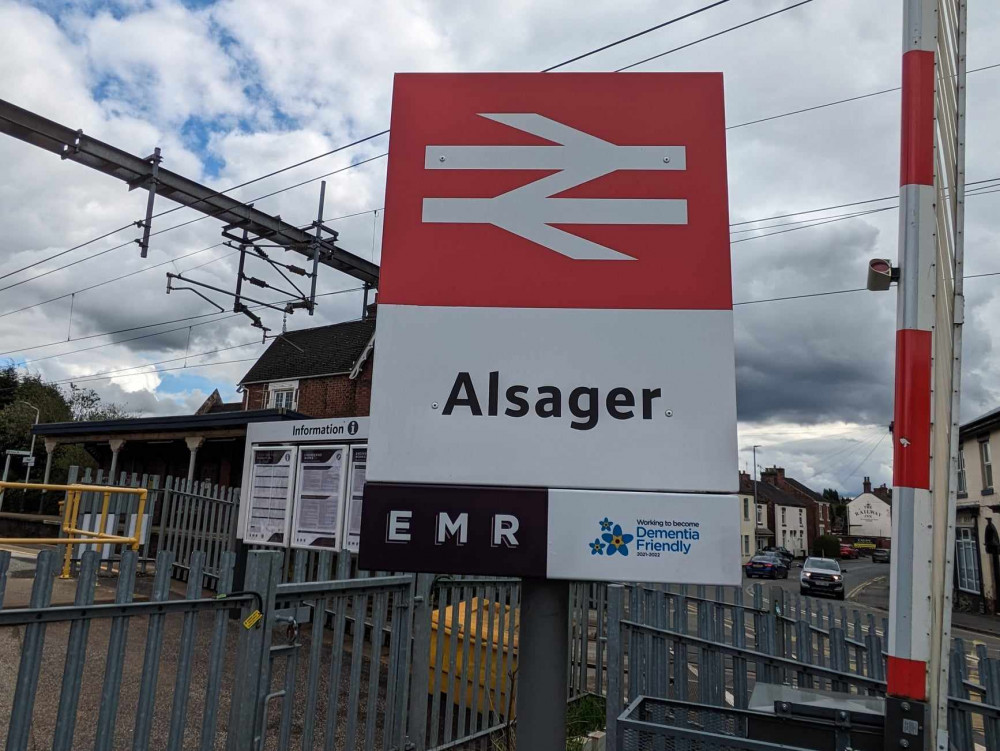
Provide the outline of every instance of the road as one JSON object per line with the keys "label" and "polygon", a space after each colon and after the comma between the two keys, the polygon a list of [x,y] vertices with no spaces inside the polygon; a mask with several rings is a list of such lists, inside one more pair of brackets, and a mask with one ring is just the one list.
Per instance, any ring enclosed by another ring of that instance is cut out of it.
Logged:
{"label": "road", "polygon": [[[879,620],[888,616],[889,602],[889,564],[873,563],[867,558],[840,561],[845,577],[846,605],[875,612]],[[959,621],[963,616],[953,616],[952,633],[954,637],[961,637],[973,646],[982,644],[988,647],[992,656],[1000,655],[1000,617],[987,618],[977,617],[975,630],[964,628]],[[801,572],[801,561],[795,561],[788,578],[776,580],[743,578],[745,592],[752,595],[752,584],[759,583],[763,584],[765,597],[770,586],[775,585],[790,593],[799,593],[799,576]],[[990,630],[996,629],[994,633],[984,633],[984,626]]]}
{"label": "road", "polygon": [[[845,585],[846,599],[850,601],[859,602],[858,596],[870,587],[876,585],[882,578],[887,584],[889,573],[889,564],[873,563],[868,558],[861,558],[856,560],[845,560],[840,562],[845,576]],[[799,576],[801,572],[801,561],[795,561],[792,566],[788,579],[779,579],[775,581],[764,579],[747,579],[744,573],[744,588],[747,589],[751,583],[758,582],[762,583],[766,590],[770,585],[775,584],[788,592],[795,593],[799,592]],[[874,603],[863,603],[870,606]]]}

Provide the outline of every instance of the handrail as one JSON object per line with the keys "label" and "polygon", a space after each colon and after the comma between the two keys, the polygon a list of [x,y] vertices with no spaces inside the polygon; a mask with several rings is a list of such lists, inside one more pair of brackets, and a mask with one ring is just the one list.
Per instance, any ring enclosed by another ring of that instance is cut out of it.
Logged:
{"label": "handrail", "polygon": [[[0,482],[0,493],[10,489],[53,491],[64,491],[67,497],[63,503],[63,517],[61,529],[65,536],[53,538],[0,538],[0,544],[67,545],[61,579],[69,579],[72,545],[97,545],[118,544],[127,545],[137,551],[142,538],[144,509],[149,491],[145,488],[88,485],[78,484],[65,485],[42,483]],[[137,520],[134,534],[130,536],[115,535],[80,529],[74,526],[83,493],[102,493],[103,500],[98,529],[105,530],[112,493],[138,495]]]}

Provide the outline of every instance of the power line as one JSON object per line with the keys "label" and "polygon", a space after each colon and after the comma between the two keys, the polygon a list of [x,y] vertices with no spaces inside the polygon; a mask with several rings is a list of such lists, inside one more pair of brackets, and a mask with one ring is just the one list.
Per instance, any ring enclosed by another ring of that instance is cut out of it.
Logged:
{"label": "power line", "polygon": [[[838,105],[857,101],[901,90],[901,86],[897,86],[829,102],[792,111],[727,126],[727,131],[794,115],[802,114]],[[997,63],[965,71],[969,74],[1000,67],[1000,63]]]}
{"label": "power line", "polygon": [[892,206],[844,215],[837,217],[817,220],[811,223],[793,227],[755,236],[742,238],[730,241],[730,245],[772,236],[823,225],[835,222],[844,221],[848,219],[882,212],[896,209],[898,207],[894,205]]}
{"label": "power line", "polygon": [[[183,366],[176,366],[168,368],[159,368],[153,371],[146,373],[138,373],[133,375],[157,374],[179,370],[191,370],[196,368],[213,367],[238,363],[257,361],[260,358],[254,357],[223,361]],[[115,376],[98,376],[84,380],[76,379],[69,381],[62,381],[56,383],[60,384],[70,382],[75,384],[93,382],[104,380],[112,380]]]}
{"label": "power line", "polygon": [[845,485],[846,481],[854,477],[860,468],[871,456],[889,434],[888,430],[882,434],[878,441],[858,464],[851,473],[839,481],[841,485]]}
{"label": "power line", "polygon": [[82,248],[130,228],[135,226],[131,223],[119,228],[111,231],[65,250],[59,252],[51,256],[18,269],[13,270],[0,275],[0,280],[5,279],[16,274],[40,264]]}
{"label": "power line", "polygon": [[702,7],[690,12],[609,43],[542,70],[541,72],[550,72],[580,60],[650,33],[724,4],[730,0],[718,0],[718,1]]}
{"label": "power line", "polygon": [[[178,319],[108,332],[103,332],[75,338],[68,340],[72,342],[125,333],[136,330],[186,321],[204,317],[221,316],[216,319],[151,333],[116,341],[104,343],[93,347],[80,348],[43,357],[33,358],[27,361],[34,363],[42,360],[67,356],[77,353],[153,337],[161,336],[178,331],[185,330],[194,326],[210,325],[241,316],[242,314],[233,313],[224,315],[214,312]],[[21,349],[4,352],[0,352],[0,357],[4,356],[67,343],[66,339]],[[325,297],[354,292],[363,291],[364,287],[355,287],[318,294],[316,298]],[[265,306],[249,306],[250,311],[261,309]]]}
{"label": "power line", "polygon": [[[144,363],[139,365],[94,373],[86,374],[76,377],[68,378],[50,382],[50,385],[61,385],[67,383],[84,383],[94,380],[103,380],[107,377],[115,377],[123,374],[132,375],[146,375],[140,369],[152,367],[163,364],[219,353],[249,346],[261,346],[263,342],[255,340],[252,341],[204,352],[191,354],[150,363]],[[140,370],[136,373],[126,373],[134,370]]]}
{"label": "power line", "polygon": [[617,69],[615,72],[622,72],[673,53],[687,48],[708,40],[767,19],[809,3],[814,0],[802,0],[799,2],[791,5],[728,28],[685,44]]}
{"label": "power line", "polygon": [[162,266],[171,264],[175,262],[207,251],[222,245],[221,242],[192,252],[140,269],[68,293],[16,309],[0,313],[0,318],[5,317],[56,301],[119,281]]}

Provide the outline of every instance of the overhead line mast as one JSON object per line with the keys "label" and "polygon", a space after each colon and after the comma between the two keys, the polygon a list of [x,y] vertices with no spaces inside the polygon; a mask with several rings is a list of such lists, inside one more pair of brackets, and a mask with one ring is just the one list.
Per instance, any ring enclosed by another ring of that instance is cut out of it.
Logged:
{"label": "overhead line mast", "polygon": [[146,220],[137,223],[143,231],[144,241],[138,241],[145,257],[154,196],[164,197],[218,219],[227,225],[227,229],[240,229],[285,249],[294,251],[310,259],[317,258],[319,264],[338,270],[373,287],[378,287],[379,266],[336,245],[337,233],[331,229],[324,227],[329,236],[320,238],[267,213],[160,166],[158,149],[150,158],[139,157],[24,109],[0,99],[0,132],[126,182],[130,189],[145,188],[150,192]]}

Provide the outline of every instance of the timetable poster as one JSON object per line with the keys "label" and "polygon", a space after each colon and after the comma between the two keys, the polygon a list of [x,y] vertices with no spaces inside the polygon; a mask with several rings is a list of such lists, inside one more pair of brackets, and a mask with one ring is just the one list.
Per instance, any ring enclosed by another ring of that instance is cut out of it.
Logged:
{"label": "timetable poster", "polygon": [[245,541],[251,543],[284,546],[287,542],[292,483],[292,466],[295,450],[292,446],[254,449],[249,502],[249,513],[246,524]]}
{"label": "timetable poster", "polygon": [[348,511],[345,530],[345,547],[352,552],[357,552],[359,548],[359,542],[361,522],[361,514],[364,488],[366,477],[367,455],[367,446],[351,448],[351,457]]}
{"label": "timetable poster", "polygon": [[295,508],[293,520],[292,545],[296,547],[322,548],[340,550],[339,529],[343,503],[343,482],[346,465],[347,446],[303,446],[300,450]]}

